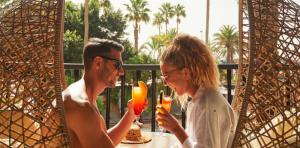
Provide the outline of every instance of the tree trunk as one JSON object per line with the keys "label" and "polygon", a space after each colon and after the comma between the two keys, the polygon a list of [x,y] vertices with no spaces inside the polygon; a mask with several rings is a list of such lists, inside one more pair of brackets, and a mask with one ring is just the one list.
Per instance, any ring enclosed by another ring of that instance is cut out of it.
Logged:
{"label": "tree trunk", "polygon": [[161,33],[161,27],[160,23],[158,27],[159,31],[159,36]]}
{"label": "tree trunk", "polygon": [[[232,53],[234,51],[232,49],[234,48],[230,47],[232,46],[226,45],[227,51],[227,64],[232,64],[233,62],[232,54],[233,55]],[[233,71],[231,68],[230,72],[231,70],[231,78],[233,78]]]}
{"label": "tree trunk", "polygon": [[135,43],[134,44],[137,51],[138,51],[138,23],[136,20],[134,30],[134,41]]}
{"label": "tree trunk", "polygon": [[205,41],[208,45],[209,40],[208,42],[209,30],[209,19],[210,5],[210,0],[205,1],[207,2],[206,11],[206,28],[205,32],[206,32],[205,37]]}
{"label": "tree trunk", "polygon": [[178,35],[178,28],[179,22],[179,18],[177,17],[176,32]]}
{"label": "tree trunk", "polygon": [[231,51],[230,46],[226,45],[227,52],[226,56],[227,55],[226,61],[227,59],[227,64],[230,64],[231,62]]}
{"label": "tree trunk", "polygon": [[166,35],[168,31],[167,32],[167,28],[168,20],[166,16],[166,18],[165,22],[166,20],[165,24],[166,30]]}
{"label": "tree trunk", "polygon": [[86,45],[88,41],[89,35],[89,17],[88,19],[89,15],[89,4],[88,6],[89,0],[85,0],[84,7],[84,45]]}

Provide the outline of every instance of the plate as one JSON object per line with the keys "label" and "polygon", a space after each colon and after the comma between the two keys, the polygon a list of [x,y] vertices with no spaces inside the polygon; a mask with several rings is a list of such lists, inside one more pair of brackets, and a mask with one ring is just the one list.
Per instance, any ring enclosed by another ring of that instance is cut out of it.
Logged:
{"label": "plate", "polygon": [[151,136],[142,134],[142,137],[137,141],[127,140],[125,137],[121,142],[121,143],[128,144],[141,144],[149,142],[152,140]]}

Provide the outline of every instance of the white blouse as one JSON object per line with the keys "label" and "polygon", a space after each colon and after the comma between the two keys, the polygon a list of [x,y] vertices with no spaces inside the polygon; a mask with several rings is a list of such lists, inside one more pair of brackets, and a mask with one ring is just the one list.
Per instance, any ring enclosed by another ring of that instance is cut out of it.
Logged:
{"label": "white blouse", "polygon": [[193,98],[188,104],[186,114],[187,118],[186,123],[186,132],[188,137],[181,146],[184,148],[227,148],[231,147],[232,141],[234,137],[236,123],[236,119],[235,114],[227,100],[222,96],[219,92],[211,90],[206,90],[199,88],[195,94],[192,98]]}

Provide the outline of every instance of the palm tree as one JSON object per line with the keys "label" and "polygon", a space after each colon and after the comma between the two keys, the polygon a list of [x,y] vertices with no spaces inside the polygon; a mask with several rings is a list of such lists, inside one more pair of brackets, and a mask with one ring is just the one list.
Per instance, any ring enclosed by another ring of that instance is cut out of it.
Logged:
{"label": "palm tree", "polygon": [[205,42],[208,43],[209,41],[208,42],[209,30],[209,22],[210,8],[210,0],[207,0],[206,3],[207,4],[206,9],[206,23],[205,38]]}
{"label": "palm tree", "polygon": [[156,36],[151,37],[150,41],[146,42],[144,45],[143,44],[141,48],[143,49],[147,49],[152,58],[156,57],[158,60],[161,54],[162,49],[164,45],[163,41],[160,36],[161,35],[158,35]]}
{"label": "palm tree", "polygon": [[101,9],[99,11],[99,15],[106,15],[106,13],[112,10],[112,5],[110,1],[111,0],[97,0],[98,4],[99,2],[99,6]]}
{"label": "palm tree", "polygon": [[85,0],[84,7],[84,45],[86,45],[88,41],[89,35],[89,0]]}
{"label": "palm tree", "polygon": [[162,4],[161,8],[158,9],[161,11],[162,15],[164,15],[164,19],[166,28],[166,35],[168,32],[167,26],[169,23],[169,19],[171,19],[175,14],[174,7],[170,4],[172,3],[166,3]]}
{"label": "palm tree", "polygon": [[179,25],[181,21],[180,17],[182,16],[185,17],[186,15],[185,9],[183,8],[186,8],[182,5],[178,4],[176,5],[174,11],[175,9],[175,14],[177,18],[176,21],[177,24],[176,29],[177,34],[178,32],[178,25]]}
{"label": "palm tree", "polygon": [[161,25],[164,21],[164,19],[163,15],[159,12],[155,13],[154,16],[153,25],[157,25],[158,26],[159,34],[161,34]]}
{"label": "palm tree", "polygon": [[146,23],[149,22],[150,18],[148,13],[151,12],[149,11],[151,10],[146,7],[148,4],[146,0],[130,0],[131,5],[125,4],[124,4],[128,12],[129,13],[124,16],[130,21],[134,21],[135,22],[134,27],[134,39],[135,43],[134,44],[136,49],[138,49],[138,34],[140,31],[140,22],[142,21]]}
{"label": "palm tree", "polygon": [[101,7],[106,8],[111,8],[111,2],[108,0],[100,0],[99,3]]}
{"label": "palm tree", "polygon": [[154,35],[156,36],[151,37],[151,40],[145,43],[141,48],[146,49],[147,49],[152,57],[158,56],[157,57],[158,62],[160,57],[163,50],[170,45],[172,41],[175,37],[177,33],[176,30],[176,28],[173,28],[169,30],[168,34]]}
{"label": "palm tree", "polygon": [[238,55],[238,33],[235,26],[225,25],[219,30],[219,32],[214,34],[214,39],[212,45],[212,46],[217,53],[222,56],[225,56],[226,53],[227,57],[227,63],[233,63],[233,55]]}

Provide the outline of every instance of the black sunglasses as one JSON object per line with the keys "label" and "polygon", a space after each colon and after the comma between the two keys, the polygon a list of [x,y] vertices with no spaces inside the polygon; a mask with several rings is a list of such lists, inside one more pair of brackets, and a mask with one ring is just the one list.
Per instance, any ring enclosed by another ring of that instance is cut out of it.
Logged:
{"label": "black sunglasses", "polygon": [[119,59],[112,58],[107,56],[101,55],[97,55],[105,59],[111,60],[116,62],[115,63],[114,67],[118,70],[120,70],[123,66],[122,60],[121,62]]}

